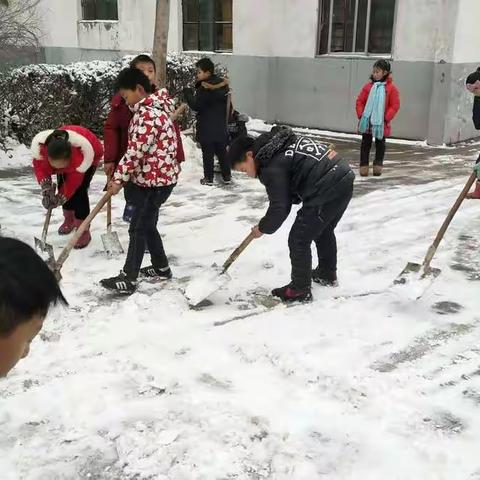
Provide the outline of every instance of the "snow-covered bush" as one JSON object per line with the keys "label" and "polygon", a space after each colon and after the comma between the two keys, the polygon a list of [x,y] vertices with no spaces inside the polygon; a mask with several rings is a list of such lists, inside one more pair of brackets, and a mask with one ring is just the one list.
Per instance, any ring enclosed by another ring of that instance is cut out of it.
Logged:
{"label": "snow-covered bush", "polygon": [[[108,112],[110,100],[114,92],[116,78],[120,70],[128,65],[133,56],[128,56],[118,61],[99,61],[81,62],[64,65],[35,64],[17,68],[6,74],[0,76],[0,118],[0,144],[2,138],[15,137],[22,143],[28,144],[38,131],[56,127],[62,124],[80,124],[102,136],[105,118]],[[195,63],[198,57],[182,54],[172,54],[167,57],[167,86],[171,95],[176,97],[186,86],[192,86],[195,76]],[[192,121],[191,116],[184,120],[184,127],[190,125]],[[219,67],[220,74],[225,74],[225,70]]]}

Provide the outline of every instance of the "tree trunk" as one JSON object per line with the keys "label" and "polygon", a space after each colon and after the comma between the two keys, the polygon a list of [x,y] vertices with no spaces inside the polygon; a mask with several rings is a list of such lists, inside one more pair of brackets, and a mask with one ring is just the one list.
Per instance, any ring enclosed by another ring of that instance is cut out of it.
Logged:
{"label": "tree trunk", "polygon": [[156,14],[153,47],[153,58],[156,64],[156,83],[159,88],[166,87],[166,64],[167,48],[169,24],[170,0],[156,0]]}

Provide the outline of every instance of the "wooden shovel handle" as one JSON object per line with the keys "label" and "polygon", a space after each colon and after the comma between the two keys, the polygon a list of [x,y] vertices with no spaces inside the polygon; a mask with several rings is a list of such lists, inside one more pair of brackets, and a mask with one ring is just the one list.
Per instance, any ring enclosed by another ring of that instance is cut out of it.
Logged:
{"label": "wooden shovel handle", "polygon": [[111,230],[112,218],[112,204],[111,197],[110,197],[107,202],[107,231],[109,234]]}
{"label": "wooden shovel handle", "polygon": [[41,239],[44,244],[46,241],[47,236],[50,222],[52,214],[53,208],[54,207],[50,207],[47,211],[45,218],[42,234]]}
{"label": "wooden shovel handle", "polygon": [[71,251],[81,236],[84,232],[90,225],[90,224],[95,217],[102,209],[111,197],[112,193],[108,192],[104,194],[104,195],[95,207],[87,217],[78,228],[75,233],[72,237],[59,256],[55,266],[55,271],[60,272],[61,268],[68,257]]}
{"label": "wooden shovel handle", "polygon": [[226,261],[223,265],[222,269],[222,273],[225,273],[228,269],[246,248],[254,239],[255,238],[253,233],[252,231],[234,251]]}
{"label": "wooden shovel handle", "polygon": [[423,267],[425,272],[430,268],[430,264],[435,254],[437,249],[447,230],[451,222],[463,201],[466,197],[471,187],[476,181],[476,173],[472,172],[460,194],[449,212],[439,231],[438,232],[436,237],[429,249],[426,255],[423,263]]}

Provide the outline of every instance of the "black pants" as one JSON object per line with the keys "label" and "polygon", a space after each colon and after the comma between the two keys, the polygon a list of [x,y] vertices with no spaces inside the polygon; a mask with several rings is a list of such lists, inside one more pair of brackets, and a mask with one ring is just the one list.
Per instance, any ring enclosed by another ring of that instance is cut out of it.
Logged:
{"label": "black pants", "polygon": [[[369,166],[369,160],[370,152],[372,145],[373,138],[371,134],[363,134],[362,137],[361,149],[360,162],[360,166]],[[376,151],[374,165],[382,166],[383,165],[386,147],[386,139],[385,136],[382,140],[376,139],[375,144]]]}
{"label": "black pants", "polygon": [[130,182],[125,187],[128,200],[135,207],[129,228],[129,244],[126,261],[123,270],[130,279],[137,279],[142,263],[145,251],[145,246],[148,246],[153,266],[160,269],[168,266],[168,260],[165,253],[162,240],[157,229],[157,225],[160,207],[169,197],[175,185],[153,188],[142,188]]}
{"label": "black pants", "polygon": [[336,272],[337,266],[337,246],[334,230],[344,213],[352,197],[353,191],[353,173],[347,176],[338,187],[337,195],[320,207],[302,207],[298,213],[289,235],[289,247],[292,271],[291,276],[293,287],[300,290],[311,287],[312,266],[311,243],[315,242],[318,255],[319,266],[327,272]]}
{"label": "black pants", "polygon": [[224,180],[230,180],[231,176],[231,170],[226,158],[226,143],[222,142],[217,142],[213,143],[201,143],[203,157],[204,177],[208,180],[212,181],[214,176],[214,156],[217,156],[220,164],[222,176]]}
{"label": "black pants", "polygon": [[[74,211],[75,218],[79,220],[84,220],[90,214],[90,207],[88,194],[88,190],[92,179],[96,171],[96,167],[92,166],[85,173],[82,183],[71,198],[62,206],[64,210]],[[58,190],[68,178],[68,174],[57,175]]]}

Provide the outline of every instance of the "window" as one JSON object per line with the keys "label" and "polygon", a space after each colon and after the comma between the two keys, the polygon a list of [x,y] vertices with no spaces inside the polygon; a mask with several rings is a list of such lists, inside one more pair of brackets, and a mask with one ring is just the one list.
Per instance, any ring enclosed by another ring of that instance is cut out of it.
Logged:
{"label": "window", "polygon": [[232,0],[183,0],[183,50],[212,51],[232,51]]}
{"label": "window", "polygon": [[319,13],[318,54],[338,53],[381,54],[391,53],[395,5],[395,0],[320,0]]}
{"label": "window", "polygon": [[118,20],[118,9],[117,0],[81,0],[82,12],[82,20]]}

